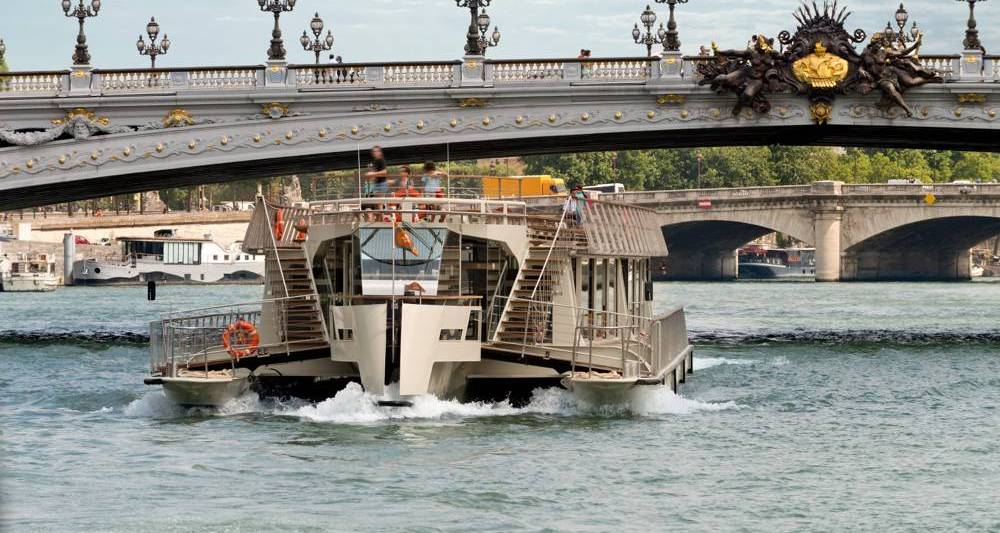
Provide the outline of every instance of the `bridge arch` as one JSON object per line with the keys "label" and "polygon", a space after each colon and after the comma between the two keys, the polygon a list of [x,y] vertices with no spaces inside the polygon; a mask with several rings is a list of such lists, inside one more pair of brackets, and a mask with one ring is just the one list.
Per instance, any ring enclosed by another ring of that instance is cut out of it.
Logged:
{"label": "bridge arch", "polygon": [[956,212],[930,217],[915,215],[905,216],[906,221],[895,225],[883,222],[879,232],[872,234],[860,234],[864,238],[853,237],[842,253],[841,279],[846,280],[954,280],[971,279],[970,249],[977,244],[1000,234],[1000,209],[971,209],[969,213]]}
{"label": "bridge arch", "polygon": [[692,220],[690,214],[683,221],[676,215],[664,215],[661,221],[663,234],[668,246],[669,256],[658,265],[658,277],[662,279],[687,279],[714,280],[735,279],[738,275],[738,265],[737,250],[744,245],[770,233],[779,232],[804,242],[812,244],[814,240],[812,214],[805,210],[784,210],[779,214],[777,210],[760,210],[756,211],[721,213],[704,213]]}

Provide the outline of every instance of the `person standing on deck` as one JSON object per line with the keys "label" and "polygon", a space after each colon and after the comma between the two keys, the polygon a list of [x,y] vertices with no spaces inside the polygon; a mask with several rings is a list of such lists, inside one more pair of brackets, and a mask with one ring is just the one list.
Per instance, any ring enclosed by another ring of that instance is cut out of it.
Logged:
{"label": "person standing on deck", "polygon": [[[441,177],[445,174],[437,170],[434,162],[428,161],[423,166],[422,182],[423,186],[424,196],[432,198],[444,198],[445,194],[441,182]],[[426,206],[426,210],[441,210],[440,204],[430,204]],[[440,221],[444,222],[444,217],[442,214]]]}
{"label": "person standing on deck", "polygon": [[[389,188],[387,167],[383,152],[380,146],[374,146],[371,151],[372,162],[369,168],[369,171],[365,173],[366,185],[366,194],[363,196],[370,197],[383,198],[389,196]],[[361,209],[365,210],[383,211],[384,205],[380,204],[365,203]]]}

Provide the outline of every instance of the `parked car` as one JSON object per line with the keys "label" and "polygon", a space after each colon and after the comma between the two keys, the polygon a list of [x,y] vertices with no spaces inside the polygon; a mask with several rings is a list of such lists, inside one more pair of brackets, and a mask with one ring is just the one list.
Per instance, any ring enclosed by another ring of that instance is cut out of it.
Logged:
{"label": "parked car", "polygon": [[91,244],[87,238],[81,235],[76,235],[75,238],[75,244],[80,245],[89,245]]}

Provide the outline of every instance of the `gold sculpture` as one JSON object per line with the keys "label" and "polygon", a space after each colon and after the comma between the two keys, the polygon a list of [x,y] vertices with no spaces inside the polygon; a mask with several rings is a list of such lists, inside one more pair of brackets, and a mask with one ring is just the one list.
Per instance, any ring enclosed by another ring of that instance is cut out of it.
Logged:
{"label": "gold sculpture", "polygon": [[186,109],[177,108],[168,112],[162,120],[163,128],[171,128],[191,126],[195,124],[195,120]]}
{"label": "gold sculpture", "polygon": [[829,53],[821,42],[817,42],[813,53],[798,60],[793,64],[793,73],[799,81],[806,83],[815,88],[832,88],[847,77],[849,65],[847,60]]}

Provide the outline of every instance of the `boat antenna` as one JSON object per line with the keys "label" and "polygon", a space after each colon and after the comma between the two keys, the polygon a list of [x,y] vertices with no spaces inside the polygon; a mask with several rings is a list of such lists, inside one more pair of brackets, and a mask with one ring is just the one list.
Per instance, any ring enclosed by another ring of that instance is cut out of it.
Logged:
{"label": "boat antenna", "polygon": [[360,145],[358,142],[356,151],[357,155],[357,185],[358,183],[357,194],[358,198],[361,198],[363,195],[362,187],[361,160],[360,149]]}

